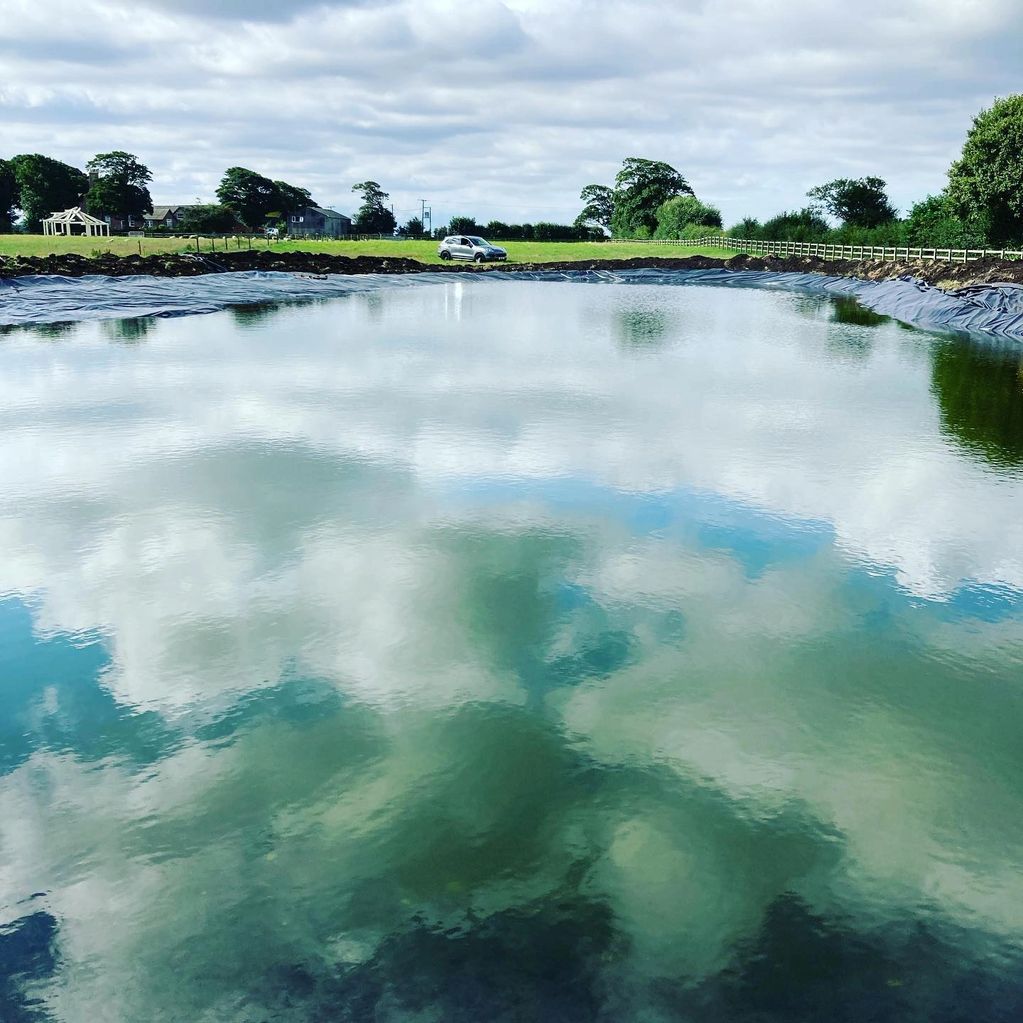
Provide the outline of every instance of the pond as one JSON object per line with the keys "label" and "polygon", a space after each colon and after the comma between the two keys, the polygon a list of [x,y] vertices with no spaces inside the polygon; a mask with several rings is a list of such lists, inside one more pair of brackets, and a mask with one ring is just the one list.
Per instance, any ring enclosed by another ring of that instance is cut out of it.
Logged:
{"label": "pond", "polygon": [[238,307],[204,316],[83,322],[6,329],[0,344],[0,1018],[11,1020],[739,1021],[1020,1019],[1023,1001],[1023,345],[925,333],[827,295],[701,287],[453,280],[303,303]]}

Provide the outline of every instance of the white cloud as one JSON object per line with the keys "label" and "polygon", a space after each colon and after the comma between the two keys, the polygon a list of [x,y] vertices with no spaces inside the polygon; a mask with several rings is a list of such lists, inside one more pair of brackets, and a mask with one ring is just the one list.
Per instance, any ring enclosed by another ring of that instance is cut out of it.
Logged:
{"label": "white cloud", "polygon": [[940,188],[974,114],[995,97],[1018,88],[1018,59],[1009,41],[1023,33],[1023,8],[1011,3],[860,5],[854,16],[839,2],[784,4],[747,0],[727,5],[657,2],[448,2],[249,4],[194,4],[6,0],[0,24],[0,96],[7,152],[43,151],[81,166],[94,152],[116,147],[134,150],[154,169],[157,202],[210,198],[225,167],[239,163],[309,187],[321,201],[352,208],[351,184],[372,176],[389,190],[401,219],[417,212],[421,196],[432,200],[437,224],[458,211],[507,221],[570,220],[578,210],[578,191],[590,181],[610,181],[625,155],[665,159],[686,173],[703,198],[721,205],[728,220],[800,206],[807,188],[831,177],[872,173],[885,177],[900,208]]}

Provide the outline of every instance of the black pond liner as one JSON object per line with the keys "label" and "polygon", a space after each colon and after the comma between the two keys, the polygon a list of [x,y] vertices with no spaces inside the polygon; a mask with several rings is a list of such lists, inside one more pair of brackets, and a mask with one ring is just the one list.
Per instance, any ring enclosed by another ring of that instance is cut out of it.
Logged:
{"label": "black pond liner", "polygon": [[184,278],[83,276],[78,278],[31,276],[0,280],[0,325],[39,324],[94,319],[192,315],[217,311],[231,306],[284,302],[372,292],[384,289],[456,282],[479,287],[494,281],[550,281],[628,285],[644,284],[754,288],[852,297],[870,310],[926,330],[998,336],[1023,342],[1023,284],[974,285],[946,293],[908,277],[874,282],[827,275],[760,271],[628,269],[619,271],[597,270],[561,271],[495,271],[459,274],[426,272],[419,274],[320,275],[254,271],[221,273]]}

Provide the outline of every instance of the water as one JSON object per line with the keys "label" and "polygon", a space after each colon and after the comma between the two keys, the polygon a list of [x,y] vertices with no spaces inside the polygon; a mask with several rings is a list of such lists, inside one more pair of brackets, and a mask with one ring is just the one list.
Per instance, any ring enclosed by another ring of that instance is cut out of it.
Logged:
{"label": "water", "polygon": [[0,1019],[80,1021],[569,1021],[1016,1020],[1023,1009],[1023,347],[922,334],[845,301],[783,293],[645,286],[453,282],[302,305],[242,308],[197,318],[95,322],[6,331],[0,350]]}

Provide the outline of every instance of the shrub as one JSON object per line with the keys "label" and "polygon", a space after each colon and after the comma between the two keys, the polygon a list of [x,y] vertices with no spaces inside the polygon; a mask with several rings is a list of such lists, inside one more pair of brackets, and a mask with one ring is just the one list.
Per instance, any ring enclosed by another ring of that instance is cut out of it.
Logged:
{"label": "shrub", "polygon": [[907,244],[916,247],[953,248],[981,248],[987,246],[982,225],[975,221],[965,220],[955,213],[946,196],[942,194],[929,196],[913,206],[905,223]]}
{"label": "shrub", "polygon": [[654,237],[668,239],[681,238],[685,229],[692,225],[699,227],[720,229],[722,225],[721,210],[703,203],[692,195],[679,195],[666,200],[657,210],[657,227]]}

